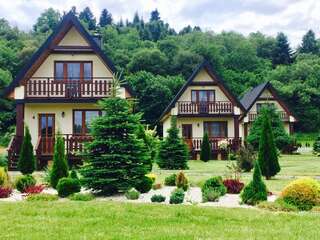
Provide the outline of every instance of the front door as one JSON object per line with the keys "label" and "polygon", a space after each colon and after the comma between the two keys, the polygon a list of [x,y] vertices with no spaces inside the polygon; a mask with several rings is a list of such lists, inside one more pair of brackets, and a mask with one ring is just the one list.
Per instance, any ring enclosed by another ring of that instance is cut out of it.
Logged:
{"label": "front door", "polygon": [[53,152],[54,143],[55,125],[55,115],[53,114],[39,114],[39,137],[41,137],[40,145],[41,153],[44,155],[51,155]]}
{"label": "front door", "polygon": [[192,124],[182,124],[182,135],[185,141],[191,150],[192,148]]}

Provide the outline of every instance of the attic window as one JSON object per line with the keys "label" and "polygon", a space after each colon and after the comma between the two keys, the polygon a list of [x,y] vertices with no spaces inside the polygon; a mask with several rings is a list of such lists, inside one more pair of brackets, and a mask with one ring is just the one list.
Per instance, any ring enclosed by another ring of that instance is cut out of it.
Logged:
{"label": "attic window", "polygon": [[66,80],[71,81],[88,80],[92,80],[92,62],[77,62],[69,61],[64,62],[58,61],[56,62],[55,63],[55,80]]}

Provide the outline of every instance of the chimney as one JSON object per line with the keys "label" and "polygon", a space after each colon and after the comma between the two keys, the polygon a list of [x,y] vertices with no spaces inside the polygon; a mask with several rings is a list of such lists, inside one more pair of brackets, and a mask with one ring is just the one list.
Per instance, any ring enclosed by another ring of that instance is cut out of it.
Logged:
{"label": "chimney", "polygon": [[95,35],[92,35],[92,37],[99,47],[102,48],[102,40],[101,35],[97,34],[93,34]]}

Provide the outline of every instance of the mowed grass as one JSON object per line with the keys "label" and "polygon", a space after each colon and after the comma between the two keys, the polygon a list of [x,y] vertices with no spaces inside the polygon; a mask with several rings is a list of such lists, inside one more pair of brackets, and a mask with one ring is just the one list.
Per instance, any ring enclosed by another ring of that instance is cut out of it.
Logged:
{"label": "mowed grass", "polygon": [[79,202],[42,202],[32,203],[28,202],[10,203],[0,203],[0,218],[1,224],[0,239],[31,239],[35,240],[50,239],[167,239],[291,239],[320,239],[320,232],[318,227],[320,224],[320,215],[315,213],[275,213],[258,210],[246,209],[231,209],[191,206],[169,206],[153,204],[141,204],[119,203],[99,201],[87,202]]}
{"label": "mowed grass", "polygon": [[[284,186],[294,179],[300,177],[306,176],[320,179],[320,158],[310,153],[307,154],[295,155],[282,155],[279,159],[281,170],[279,174],[275,176],[272,180],[266,181],[267,186],[269,191],[278,192],[282,190]],[[195,186],[201,186],[205,180],[213,176],[221,176],[223,177],[228,176],[228,172],[227,165],[233,163],[230,161],[221,161],[214,160],[207,162],[197,161],[193,160],[188,162],[190,170],[184,170],[189,179],[190,183]],[[153,171],[157,176],[157,182],[164,182],[164,178],[169,175],[173,173],[179,172],[175,170],[161,170],[155,165]],[[242,181],[246,183],[252,179],[252,173],[243,173],[241,176]]]}

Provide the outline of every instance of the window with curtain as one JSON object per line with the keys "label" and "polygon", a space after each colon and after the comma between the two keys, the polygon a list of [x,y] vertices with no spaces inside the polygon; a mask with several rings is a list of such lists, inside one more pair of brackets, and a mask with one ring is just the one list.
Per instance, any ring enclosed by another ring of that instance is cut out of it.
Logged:
{"label": "window with curtain", "polygon": [[215,91],[213,90],[192,90],[191,94],[192,102],[214,102],[215,100]]}
{"label": "window with curtain", "polygon": [[92,62],[62,62],[58,61],[56,62],[55,63],[55,80],[67,80],[72,81],[72,80],[76,81],[83,80],[89,81],[87,80],[92,80]]}
{"label": "window with curtain", "polygon": [[90,125],[93,119],[101,115],[101,111],[99,110],[74,110],[73,115],[73,133],[76,134],[88,134],[90,131]]}
{"label": "window with curtain", "polygon": [[228,136],[227,127],[227,122],[223,121],[218,121],[216,122],[204,122],[204,132],[207,132],[209,137],[212,138],[225,138]]}

